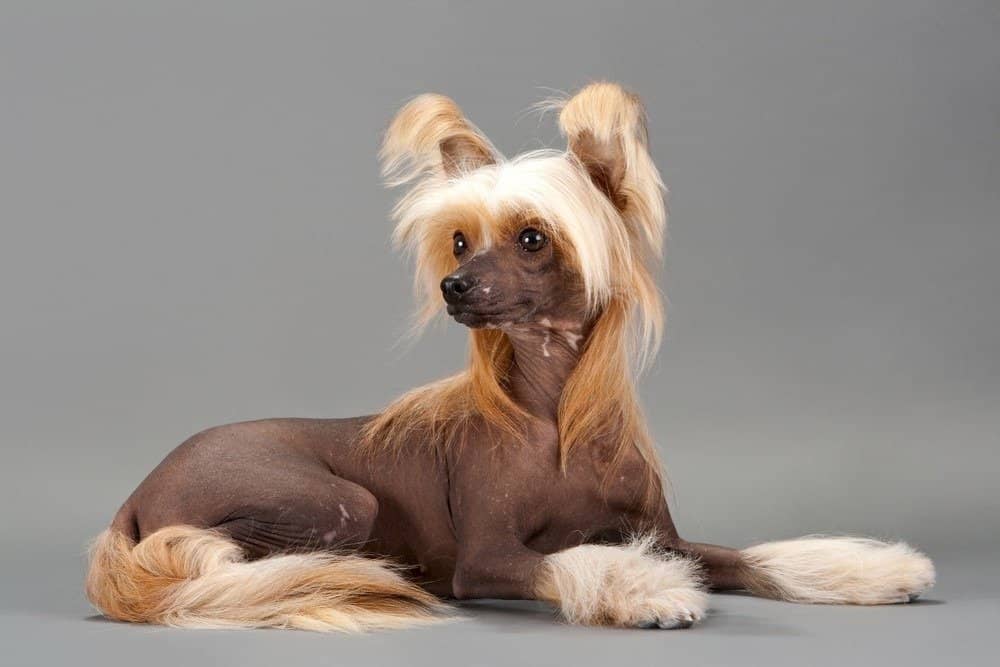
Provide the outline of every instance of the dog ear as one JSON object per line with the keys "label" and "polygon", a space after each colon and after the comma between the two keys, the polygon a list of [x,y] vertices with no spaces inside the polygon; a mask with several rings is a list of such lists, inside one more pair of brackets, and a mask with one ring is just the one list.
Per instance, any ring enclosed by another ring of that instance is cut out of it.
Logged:
{"label": "dog ear", "polygon": [[385,134],[380,154],[383,175],[390,186],[399,185],[425,175],[455,177],[497,161],[498,152],[484,135],[466,119],[459,108],[450,98],[435,94],[423,94],[410,101],[396,115]]}
{"label": "dog ear", "polygon": [[559,125],[568,142],[568,155],[617,209],[628,235],[633,262],[626,292],[637,306],[640,343],[639,366],[659,344],[663,319],[662,302],[651,270],[661,257],[666,225],[665,187],[649,153],[645,111],[639,98],[615,83],[599,82],[590,84],[566,101],[545,104],[543,108],[560,108]]}
{"label": "dog ear", "polygon": [[632,235],[645,238],[651,251],[659,253],[666,218],[663,184],[649,154],[645,111],[638,97],[615,83],[600,82],[588,85],[561,105],[559,125],[568,142],[568,150],[587,172],[591,180],[610,200],[623,215]]}

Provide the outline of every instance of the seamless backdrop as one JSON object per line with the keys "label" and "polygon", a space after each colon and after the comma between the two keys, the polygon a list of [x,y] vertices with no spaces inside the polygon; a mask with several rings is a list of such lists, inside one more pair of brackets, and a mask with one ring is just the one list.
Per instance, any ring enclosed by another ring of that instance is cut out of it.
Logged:
{"label": "seamless backdrop", "polygon": [[[669,299],[668,336],[641,394],[671,477],[677,523],[688,538],[737,545],[817,531],[907,538],[939,560],[944,604],[904,610],[941,631],[962,595],[977,601],[974,616],[998,619],[993,567],[1000,542],[1000,307],[1000,7],[991,1],[691,2],[384,3],[242,2],[5,2],[0,7],[0,383],[1,630],[20,661],[41,660],[49,632],[102,646],[106,658],[124,645],[146,652],[154,634],[93,621],[80,591],[84,546],[145,474],[178,442],[208,425],[268,416],[345,416],[376,411],[403,390],[457,369],[464,361],[464,331],[446,322],[416,342],[400,345],[410,304],[409,267],[388,245],[393,194],[380,186],[375,156],[381,130],[406,98],[426,90],[449,94],[506,154],[561,144],[552,121],[527,111],[539,99],[602,77],[622,82],[642,95],[649,111],[652,152],[671,191],[670,242],[661,284]],[[271,635],[245,661],[309,647],[372,647]],[[794,614],[808,628],[851,617],[763,604],[746,608],[746,615]],[[548,632],[567,632],[594,659],[621,636],[581,634],[547,622]],[[202,635],[168,633],[172,642],[225,656],[238,649]],[[635,645],[653,653],[692,639],[642,636]],[[720,603],[733,621],[749,603],[731,596]],[[751,644],[768,626],[736,626]],[[863,616],[872,642],[883,616]],[[928,657],[910,644],[878,648]]]}

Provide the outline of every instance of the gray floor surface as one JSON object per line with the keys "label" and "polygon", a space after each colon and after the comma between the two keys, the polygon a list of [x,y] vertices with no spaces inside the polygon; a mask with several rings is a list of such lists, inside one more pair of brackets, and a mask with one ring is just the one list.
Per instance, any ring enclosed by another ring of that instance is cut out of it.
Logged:
{"label": "gray floor surface", "polygon": [[200,665],[394,664],[409,665],[605,665],[609,664],[780,665],[874,664],[891,665],[995,665],[1000,612],[1000,587],[995,558],[953,557],[938,561],[939,584],[926,599],[913,604],[878,608],[802,606],[755,599],[739,594],[714,595],[708,620],[689,631],[621,630],[573,627],[560,623],[547,608],[531,603],[484,601],[460,605],[462,620],[434,627],[359,636],[325,635],[294,631],[221,631],[183,630],[113,623],[95,615],[79,592],[83,561],[74,553],[5,553],[6,584],[0,614],[0,663],[7,665]]}

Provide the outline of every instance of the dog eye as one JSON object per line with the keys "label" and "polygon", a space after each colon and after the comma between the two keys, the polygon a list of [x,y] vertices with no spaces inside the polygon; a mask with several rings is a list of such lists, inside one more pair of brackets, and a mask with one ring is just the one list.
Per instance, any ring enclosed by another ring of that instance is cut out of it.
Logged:
{"label": "dog eye", "polygon": [[524,250],[530,252],[535,252],[539,250],[545,245],[547,238],[542,232],[534,228],[526,228],[519,233],[518,238],[518,244]]}
{"label": "dog eye", "polygon": [[455,256],[459,256],[465,253],[468,247],[468,244],[464,236],[461,232],[455,232],[453,239],[453,252]]}

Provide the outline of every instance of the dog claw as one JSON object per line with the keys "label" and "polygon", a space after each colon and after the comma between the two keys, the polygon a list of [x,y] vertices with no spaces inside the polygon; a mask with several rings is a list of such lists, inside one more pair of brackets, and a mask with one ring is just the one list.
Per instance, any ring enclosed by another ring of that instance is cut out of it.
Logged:
{"label": "dog claw", "polygon": [[694,623],[693,619],[687,618],[677,619],[668,620],[654,619],[640,623],[636,627],[643,629],[666,629],[666,630],[690,628]]}

